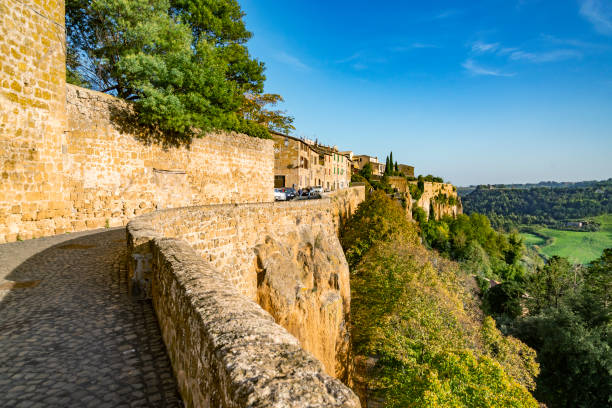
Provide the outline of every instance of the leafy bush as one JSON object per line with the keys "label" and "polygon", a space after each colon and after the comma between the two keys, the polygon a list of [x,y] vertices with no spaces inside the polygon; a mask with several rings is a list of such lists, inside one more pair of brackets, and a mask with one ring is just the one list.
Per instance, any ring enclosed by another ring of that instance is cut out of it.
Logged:
{"label": "leafy bush", "polygon": [[447,216],[437,221],[431,217],[427,220],[418,211],[413,211],[413,218],[419,223],[425,243],[451,259],[463,262],[464,268],[469,269],[472,273],[499,280],[508,280],[523,281],[525,272],[519,262],[521,258],[524,248],[521,238],[515,234],[507,236],[494,230],[486,216],[474,213],[469,216],[460,214],[455,218]]}
{"label": "leafy bush", "polygon": [[400,236],[404,239],[413,242],[418,241],[418,236],[414,227],[406,218],[404,209],[395,201],[391,199],[382,191],[374,191],[372,195],[360,205],[355,213],[345,226],[341,239],[348,263],[352,267],[356,265],[375,242],[385,240],[392,236]]}

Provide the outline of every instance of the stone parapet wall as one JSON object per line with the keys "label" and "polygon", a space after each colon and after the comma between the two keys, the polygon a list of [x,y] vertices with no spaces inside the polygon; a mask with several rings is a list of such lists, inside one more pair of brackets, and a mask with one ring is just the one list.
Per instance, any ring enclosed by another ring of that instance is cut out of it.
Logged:
{"label": "stone parapet wall", "polygon": [[329,198],[331,201],[331,206],[332,218],[337,235],[339,234],[344,225],[356,210],[358,205],[366,199],[365,183],[354,183],[351,188],[342,189],[327,193],[324,193],[323,196]]}
{"label": "stone parapet wall", "polygon": [[273,317],[254,302],[243,296],[184,241],[158,237],[150,242],[152,252],[152,298],[163,336],[186,407],[359,407],[359,400],[351,390],[325,373],[322,364],[301,348],[298,340],[274,321]]}
{"label": "stone parapet wall", "polygon": [[337,236],[337,227],[341,219],[346,219],[364,197],[364,187],[360,186],[335,193],[333,199],[325,198],[320,200],[189,207],[158,211],[138,217],[128,224],[128,237],[131,249],[130,276],[135,292],[145,296],[151,296],[151,259],[149,241],[154,237],[170,237],[185,240],[223,278],[230,282],[238,293],[258,303],[275,317],[276,321],[299,339],[303,347],[321,360],[330,375],[347,380],[350,364],[348,323],[350,304],[349,270]]}
{"label": "stone parapet wall", "polygon": [[[206,204],[273,201],[274,154],[271,141],[234,133],[213,133],[194,140],[190,146],[171,147],[152,139],[131,121],[129,105],[124,101],[102,93],[68,85],[59,96],[63,102],[56,101],[57,109],[66,113],[67,118],[58,137],[51,137],[49,133],[33,134],[23,141],[14,135],[0,133],[0,155],[7,155],[0,176],[4,177],[0,192],[0,242],[16,240],[103,227],[124,225],[135,216],[158,209]],[[0,132],[17,125],[5,121],[4,115]],[[40,133],[44,126],[36,121],[31,125]],[[24,118],[32,117],[33,113],[28,113]]]}

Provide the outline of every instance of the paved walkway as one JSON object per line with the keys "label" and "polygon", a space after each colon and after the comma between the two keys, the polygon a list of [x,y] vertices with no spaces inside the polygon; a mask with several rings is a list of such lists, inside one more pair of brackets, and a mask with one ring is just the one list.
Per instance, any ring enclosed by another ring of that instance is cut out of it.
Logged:
{"label": "paved walkway", "polygon": [[137,406],[180,407],[181,403],[150,301],[137,301],[128,295],[125,273],[125,230],[121,228],[63,235],[0,245],[0,407],[133,407]]}

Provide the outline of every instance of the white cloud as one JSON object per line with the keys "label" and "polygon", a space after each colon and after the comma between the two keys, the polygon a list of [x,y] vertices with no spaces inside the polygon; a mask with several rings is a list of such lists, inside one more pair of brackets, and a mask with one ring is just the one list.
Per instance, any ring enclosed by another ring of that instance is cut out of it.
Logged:
{"label": "white cloud", "polygon": [[356,52],[350,56],[336,61],[335,62],[339,64],[342,64],[357,60],[363,56],[365,52],[362,50]]}
{"label": "white cloud", "polygon": [[509,58],[512,60],[524,60],[536,63],[540,63],[553,62],[565,60],[570,59],[577,59],[582,57],[582,53],[575,50],[563,49],[544,52],[536,53],[538,52],[526,52],[519,50],[515,51],[511,53]]}
{"label": "white cloud", "polygon": [[476,64],[473,59],[469,58],[462,65],[462,67],[472,74],[475,75],[492,76],[507,77],[511,77],[515,75],[514,73],[505,73],[499,70],[485,68]]}
{"label": "white cloud", "polygon": [[607,45],[598,43],[589,42],[578,39],[559,38],[548,34],[541,34],[540,39],[545,42],[552,44],[560,45],[583,49],[588,50],[607,50],[611,48]]}
{"label": "white cloud", "polygon": [[471,48],[473,52],[477,53],[481,53],[494,52],[499,48],[500,44],[498,43],[486,43],[481,41],[477,41],[473,43],[472,44]]}
{"label": "white cloud", "polygon": [[284,52],[282,52],[276,55],[276,59],[281,62],[294,67],[295,68],[302,71],[310,71],[312,68],[304,63],[296,57],[288,54]]}
{"label": "white cloud", "polygon": [[590,22],[591,22],[596,30],[602,34],[608,35],[612,35],[612,2],[600,0],[581,0],[580,14]]}

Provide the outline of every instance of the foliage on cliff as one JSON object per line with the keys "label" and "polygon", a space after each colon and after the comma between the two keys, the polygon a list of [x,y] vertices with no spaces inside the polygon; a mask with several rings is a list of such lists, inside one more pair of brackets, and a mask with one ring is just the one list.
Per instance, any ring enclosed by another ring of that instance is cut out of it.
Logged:
{"label": "foliage on cliff", "polygon": [[[68,53],[67,78],[71,82],[115,95],[134,102],[140,124],[162,133],[172,141],[185,141],[214,129],[232,130],[259,137],[269,137],[266,127],[270,125],[270,114],[275,120],[283,117],[282,112],[265,110],[264,105],[275,99],[275,95],[263,95],[264,64],[250,56],[246,44],[251,35],[242,21],[244,15],[237,0],[66,0],[66,20]],[[287,117],[281,125],[290,125],[293,119]],[[256,120],[261,118],[266,119],[262,124]],[[256,98],[260,103],[250,104]]]}
{"label": "foliage on cliff", "polygon": [[522,280],[525,274],[524,268],[520,263],[524,247],[521,238],[516,234],[507,235],[500,233],[493,229],[487,217],[481,214],[473,213],[469,216],[461,214],[456,217],[445,217],[439,220],[431,218],[427,219],[418,210],[414,210],[413,217],[419,224],[425,242],[444,256],[457,261],[461,261],[463,267],[471,273],[482,277],[505,280]]}
{"label": "foliage on cliff", "polygon": [[[573,266],[564,258],[553,257],[527,277],[523,285],[512,283],[512,290],[495,290],[508,284],[498,285],[486,291],[485,298],[490,305],[489,310],[502,325],[503,329],[522,340],[537,351],[541,369],[534,394],[549,407],[598,407],[609,406],[612,402],[612,249],[606,249],[600,258],[587,267]],[[521,313],[514,313],[515,305],[521,309]]]}
{"label": "foliage on cliff", "polygon": [[462,274],[456,263],[445,259],[425,249],[420,243],[415,225],[407,221],[403,209],[381,192],[375,192],[359,208],[344,230],[341,240],[351,268],[351,317],[354,351],[356,355],[370,356],[377,360],[374,373],[368,380],[368,388],[383,397],[387,407],[418,407],[453,406],[457,407],[498,406],[533,407],[538,405],[527,390],[533,387],[538,370],[534,351],[515,339],[501,335],[491,318],[483,320],[476,300],[469,287],[470,278]]}

